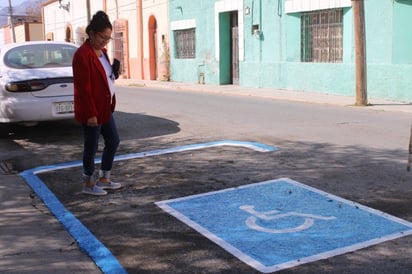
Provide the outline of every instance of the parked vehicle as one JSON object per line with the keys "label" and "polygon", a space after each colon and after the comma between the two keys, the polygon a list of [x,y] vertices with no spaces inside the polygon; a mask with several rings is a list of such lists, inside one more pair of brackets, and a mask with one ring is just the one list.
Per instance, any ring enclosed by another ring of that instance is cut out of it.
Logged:
{"label": "parked vehicle", "polygon": [[21,123],[68,119],[73,119],[74,113],[72,59],[77,47],[73,44],[64,42],[40,41],[28,42],[8,44],[0,46],[0,135],[7,135],[9,132],[9,125],[12,123]]}

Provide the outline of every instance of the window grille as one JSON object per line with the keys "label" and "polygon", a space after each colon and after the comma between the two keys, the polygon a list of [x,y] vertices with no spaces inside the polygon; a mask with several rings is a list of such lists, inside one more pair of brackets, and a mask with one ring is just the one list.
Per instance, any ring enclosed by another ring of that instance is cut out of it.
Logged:
{"label": "window grille", "polygon": [[343,13],[342,9],[333,9],[327,10],[303,13],[301,15],[301,62],[328,62],[333,63],[342,62],[343,32]]}
{"label": "window grille", "polygon": [[190,29],[174,30],[175,50],[175,58],[180,59],[182,59],[195,58],[195,53],[196,49],[195,44],[195,30],[196,29],[192,28]]}

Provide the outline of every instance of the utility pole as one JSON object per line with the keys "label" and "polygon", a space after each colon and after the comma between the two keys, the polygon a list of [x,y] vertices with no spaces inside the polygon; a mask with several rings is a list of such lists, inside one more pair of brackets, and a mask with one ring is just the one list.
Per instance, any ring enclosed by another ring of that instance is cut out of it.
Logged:
{"label": "utility pole", "polygon": [[7,1],[9,2],[9,14],[10,22],[10,26],[12,33],[13,43],[17,42],[16,41],[15,31],[13,21],[13,9],[12,7],[11,0]]}
{"label": "utility pole", "polygon": [[356,106],[365,106],[368,104],[367,99],[367,84],[366,45],[365,28],[364,5],[364,0],[352,0],[353,13],[354,19],[355,47],[356,59]]}
{"label": "utility pole", "polygon": [[90,23],[91,19],[91,11],[90,4],[90,0],[86,0],[86,4],[87,20],[88,24]]}

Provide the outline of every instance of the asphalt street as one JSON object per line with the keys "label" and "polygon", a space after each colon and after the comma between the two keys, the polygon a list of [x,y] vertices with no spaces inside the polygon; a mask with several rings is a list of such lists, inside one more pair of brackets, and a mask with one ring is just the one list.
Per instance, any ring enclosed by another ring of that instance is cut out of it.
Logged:
{"label": "asphalt street", "polygon": [[[190,152],[177,156],[159,156],[142,160],[121,161],[118,165],[126,172],[118,177],[127,184],[123,191],[101,199],[78,199],[77,188],[70,179],[71,170],[55,171],[42,175],[42,179],[62,203],[82,221],[93,234],[110,248],[122,266],[130,273],[185,273],[189,268],[196,273],[255,273],[252,269],[154,207],[153,203],[160,199],[176,197],[246,184],[252,181],[269,179],[273,176],[290,176],[318,187],[411,221],[412,217],[409,200],[410,192],[404,185],[412,179],[405,171],[405,159],[395,159],[402,157],[402,145],[408,138],[388,144],[385,152],[377,149],[378,145],[362,149],[347,145],[357,141],[343,136],[336,136],[343,147],[320,142],[318,135],[321,126],[314,133],[309,126],[301,128],[308,133],[308,141],[293,137],[276,139],[261,135],[260,142],[282,147],[282,151],[275,156],[271,154],[258,155],[239,149],[227,148],[196,153]],[[110,273],[110,267],[91,257],[56,218],[11,166],[3,164],[0,186],[1,206],[0,244],[1,248],[0,273]],[[371,106],[355,107],[350,97],[280,90],[241,88],[234,86],[214,86],[151,81],[121,80],[117,84],[124,87],[168,89],[181,92],[215,93],[224,96],[241,96],[247,98],[262,98],[337,107],[380,113],[398,113],[402,116],[412,111],[409,103],[370,99]],[[412,266],[410,244],[412,240],[409,236],[353,253],[287,270],[280,273],[389,273],[394,270],[398,273],[408,273]],[[160,134],[168,137],[164,139],[153,137],[155,141],[163,140],[162,148],[201,142],[202,138],[196,138],[195,132],[181,132],[176,139],[173,135],[185,128],[186,123],[173,124],[173,120],[179,120],[177,112],[175,116],[162,120],[151,117],[148,124],[155,122],[165,126]],[[133,140],[125,140],[125,147],[122,153],[131,152],[131,147],[138,147],[139,151],[148,151],[159,148],[146,131],[137,143]],[[120,101],[120,112],[130,113],[128,100]],[[123,237],[108,236],[109,230],[125,232]],[[132,116],[121,114],[120,121],[125,126]],[[100,217],[90,217],[97,213],[95,203],[103,205]],[[219,136],[229,136],[226,131],[212,133],[210,139]],[[391,159],[381,160],[389,151],[394,151]],[[362,142],[368,143],[367,135],[376,136],[376,132],[365,132],[366,138]],[[116,219],[108,216],[114,212],[123,212]],[[136,220],[127,224],[123,222],[116,226],[120,219]],[[64,185],[57,188],[52,183],[58,179]],[[399,140],[391,132],[386,132],[391,140]],[[278,128],[282,134],[289,134],[287,129]],[[147,214],[133,210],[129,209],[145,209]],[[183,164],[188,157],[192,158],[190,164]],[[341,126],[352,120],[346,117]],[[225,117],[214,117],[217,123]],[[370,157],[367,164],[362,155]],[[114,223],[108,226],[104,218]],[[135,243],[130,242],[130,238],[137,239]],[[255,163],[266,163],[257,167]],[[380,262],[375,262],[374,257],[379,258]],[[206,170],[198,169],[199,164]],[[319,177],[328,184],[321,183]],[[388,186],[387,180],[394,182]],[[107,228],[102,230],[103,223]],[[167,111],[160,109],[156,112]]]}

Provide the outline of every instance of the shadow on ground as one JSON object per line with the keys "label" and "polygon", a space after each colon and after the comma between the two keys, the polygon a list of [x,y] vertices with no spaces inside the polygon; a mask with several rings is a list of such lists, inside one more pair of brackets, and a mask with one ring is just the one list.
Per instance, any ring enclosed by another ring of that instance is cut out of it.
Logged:
{"label": "shadow on ground", "polygon": [[[1,145],[10,148],[7,155],[0,155],[1,160],[5,161],[12,164],[15,170],[21,171],[43,165],[63,163],[82,159],[83,142],[81,126],[74,120],[43,122],[32,126],[14,125],[10,136],[0,140]],[[131,141],[153,137],[157,137],[176,133],[180,131],[178,122],[159,117],[141,114],[134,114],[122,112],[115,112],[115,117],[121,141],[126,144]],[[103,150],[103,141],[100,137],[99,151]],[[120,154],[123,148],[122,143],[119,150]]]}

